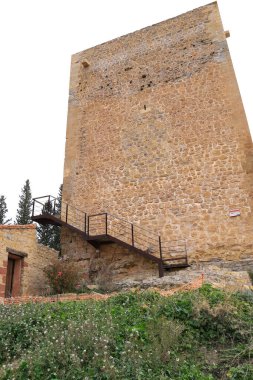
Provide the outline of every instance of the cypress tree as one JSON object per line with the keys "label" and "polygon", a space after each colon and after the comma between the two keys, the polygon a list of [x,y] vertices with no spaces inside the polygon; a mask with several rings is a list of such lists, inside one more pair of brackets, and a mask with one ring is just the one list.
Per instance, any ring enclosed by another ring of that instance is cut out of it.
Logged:
{"label": "cypress tree", "polygon": [[0,223],[1,225],[9,223],[12,220],[10,219],[5,219],[6,217],[6,215],[8,211],[5,197],[2,194],[0,197]]}
{"label": "cypress tree", "polygon": [[28,224],[32,223],[31,216],[31,209],[32,197],[29,180],[26,180],[25,184],[21,190],[21,193],[19,197],[19,202],[17,211],[16,222],[18,224]]}

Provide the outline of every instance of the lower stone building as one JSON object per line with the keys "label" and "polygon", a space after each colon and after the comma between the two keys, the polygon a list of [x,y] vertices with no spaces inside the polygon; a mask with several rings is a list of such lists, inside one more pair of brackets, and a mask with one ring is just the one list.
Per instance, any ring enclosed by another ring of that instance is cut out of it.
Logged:
{"label": "lower stone building", "polygon": [[0,297],[13,297],[27,295],[32,295],[43,294],[45,287],[45,281],[43,269],[53,261],[58,256],[58,252],[55,250],[40,244],[38,244],[36,234],[36,224],[31,224],[27,225],[0,225]]}

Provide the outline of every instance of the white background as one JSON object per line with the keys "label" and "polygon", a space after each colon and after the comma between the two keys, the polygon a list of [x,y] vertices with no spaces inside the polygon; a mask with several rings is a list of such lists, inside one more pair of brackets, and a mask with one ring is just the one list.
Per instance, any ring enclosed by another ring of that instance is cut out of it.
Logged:
{"label": "white background", "polygon": [[[72,54],[136,30],[172,17],[210,2],[202,0],[117,0],[0,0],[0,37],[1,41],[0,84],[0,195],[5,195],[10,216],[15,220],[16,212],[20,191],[26,179],[30,179],[33,197],[48,194],[56,194],[63,178],[63,172],[70,61]],[[252,70],[253,66],[251,30],[253,1],[249,0],[219,0],[218,2],[225,30],[230,30],[231,36],[228,40],[230,50],[249,124],[253,129],[253,111],[251,106],[253,89]]]}

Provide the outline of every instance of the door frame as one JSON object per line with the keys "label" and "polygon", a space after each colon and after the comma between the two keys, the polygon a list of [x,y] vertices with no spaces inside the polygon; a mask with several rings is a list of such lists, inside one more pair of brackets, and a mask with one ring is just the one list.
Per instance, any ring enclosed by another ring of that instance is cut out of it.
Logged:
{"label": "door frame", "polygon": [[[21,294],[21,284],[22,270],[24,266],[24,258],[27,257],[27,254],[10,248],[6,248],[6,250],[8,254],[7,265],[5,292],[5,298],[20,296]],[[12,267],[8,270],[10,264]]]}

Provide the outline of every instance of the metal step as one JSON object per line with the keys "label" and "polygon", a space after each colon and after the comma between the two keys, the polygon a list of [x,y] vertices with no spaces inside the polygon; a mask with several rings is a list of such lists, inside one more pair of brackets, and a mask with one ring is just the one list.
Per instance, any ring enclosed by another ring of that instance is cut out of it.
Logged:
{"label": "metal step", "polygon": [[163,267],[165,270],[169,270],[175,268],[180,268],[178,269],[182,268],[186,268],[191,266],[188,264],[172,264],[170,265],[164,264]]}

